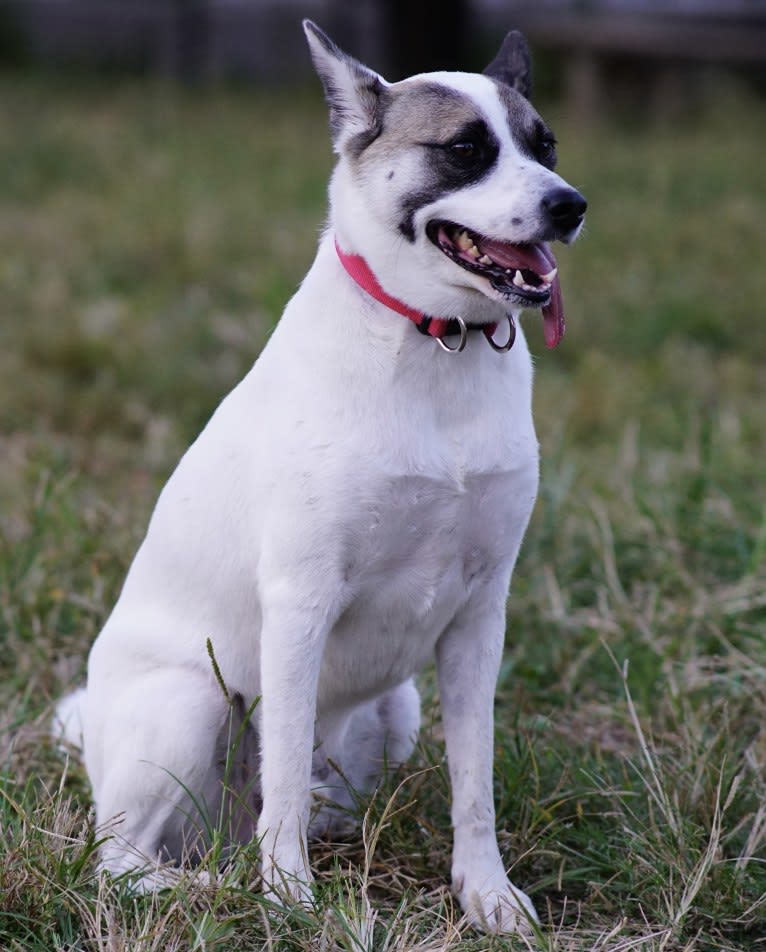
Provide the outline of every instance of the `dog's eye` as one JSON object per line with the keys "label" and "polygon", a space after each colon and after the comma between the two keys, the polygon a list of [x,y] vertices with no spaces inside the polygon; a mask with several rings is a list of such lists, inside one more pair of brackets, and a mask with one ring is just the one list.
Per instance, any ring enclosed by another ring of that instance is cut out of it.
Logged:
{"label": "dog's eye", "polygon": [[550,168],[554,167],[557,159],[556,150],[556,139],[551,136],[545,136],[538,141],[535,150],[535,156],[540,163]]}
{"label": "dog's eye", "polygon": [[452,155],[462,161],[467,161],[473,159],[476,155],[478,151],[476,143],[468,138],[451,143],[448,147]]}

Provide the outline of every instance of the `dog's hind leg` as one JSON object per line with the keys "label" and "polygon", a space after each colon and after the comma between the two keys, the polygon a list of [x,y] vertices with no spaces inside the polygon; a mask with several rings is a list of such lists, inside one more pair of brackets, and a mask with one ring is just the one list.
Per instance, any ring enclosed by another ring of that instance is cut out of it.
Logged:
{"label": "dog's hind leg", "polygon": [[[169,668],[141,673],[131,679],[98,677],[89,683],[85,737],[86,762],[93,782],[98,824],[111,833],[101,850],[102,867],[116,874],[158,862],[194,860],[204,851],[220,812],[223,769],[219,762],[221,746],[231,715],[231,706],[214,680],[204,672],[188,668]],[[147,871],[143,888],[164,884],[164,879]]]}
{"label": "dog's hind leg", "polygon": [[81,752],[83,745],[83,708],[86,702],[86,691],[85,687],[80,687],[63,697],[56,705],[51,724],[51,735],[65,754],[68,747]]}
{"label": "dog's hind leg", "polygon": [[410,757],[416,742],[420,724],[420,698],[414,681],[409,679],[362,707],[353,715],[344,747],[344,772],[356,789],[368,791],[374,788],[383,776],[386,769],[394,769]]}
{"label": "dog's hind leg", "polygon": [[320,743],[315,752],[312,777],[312,791],[321,804],[313,817],[310,829],[310,837],[343,836],[357,825],[356,810],[359,794],[368,793],[376,787],[388,769],[394,769],[409,758],[415,745],[420,723],[420,699],[414,681],[410,679],[379,696],[356,707],[341,719],[323,719],[316,725]]}

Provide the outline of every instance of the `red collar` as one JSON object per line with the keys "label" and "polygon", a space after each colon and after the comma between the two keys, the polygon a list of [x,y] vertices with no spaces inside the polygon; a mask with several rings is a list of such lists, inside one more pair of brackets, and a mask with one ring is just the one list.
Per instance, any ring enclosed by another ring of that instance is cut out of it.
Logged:
{"label": "red collar", "polygon": [[346,271],[361,288],[382,304],[413,321],[421,333],[441,340],[445,336],[465,334],[465,330],[461,330],[461,324],[469,330],[481,330],[490,341],[497,327],[495,324],[466,325],[457,319],[432,317],[414,309],[384,291],[364,258],[358,255],[344,252],[335,238],[335,246],[339,259]]}

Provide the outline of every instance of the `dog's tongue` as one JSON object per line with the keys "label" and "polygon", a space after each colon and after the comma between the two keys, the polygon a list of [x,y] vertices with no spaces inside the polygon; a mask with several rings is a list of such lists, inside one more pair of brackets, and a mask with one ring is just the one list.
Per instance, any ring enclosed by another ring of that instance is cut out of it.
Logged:
{"label": "dog's tongue", "polygon": [[[507,243],[484,238],[481,243],[481,250],[504,268],[525,269],[531,271],[540,276],[547,274],[556,267],[556,259],[547,244],[543,243],[520,245]],[[558,345],[565,333],[565,323],[563,311],[563,303],[559,278],[557,273],[551,284],[551,297],[549,303],[542,308],[545,342],[547,347],[552,348]]]}
{"label": "dog's tongue", "polygon": [[542,308],[542,312],[544,323],[544,332],[546,347],[551,348],[556,347],[563,337],[566,330],[560,281],[557,274],[552,283],[550,302]]}

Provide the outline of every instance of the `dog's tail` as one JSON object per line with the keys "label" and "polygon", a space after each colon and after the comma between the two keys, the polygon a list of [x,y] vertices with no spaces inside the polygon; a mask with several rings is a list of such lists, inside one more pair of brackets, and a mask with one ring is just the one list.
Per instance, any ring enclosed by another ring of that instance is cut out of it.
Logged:
{"label": "dog's tail", "polygon": [[67,752],[74,748],[82,753],[83,747],[83,735],[84,715],[83,708],[86,697],[86,688],[83,686],[63,697],[56,706],[51,723],[51,732],[55,741]]}

